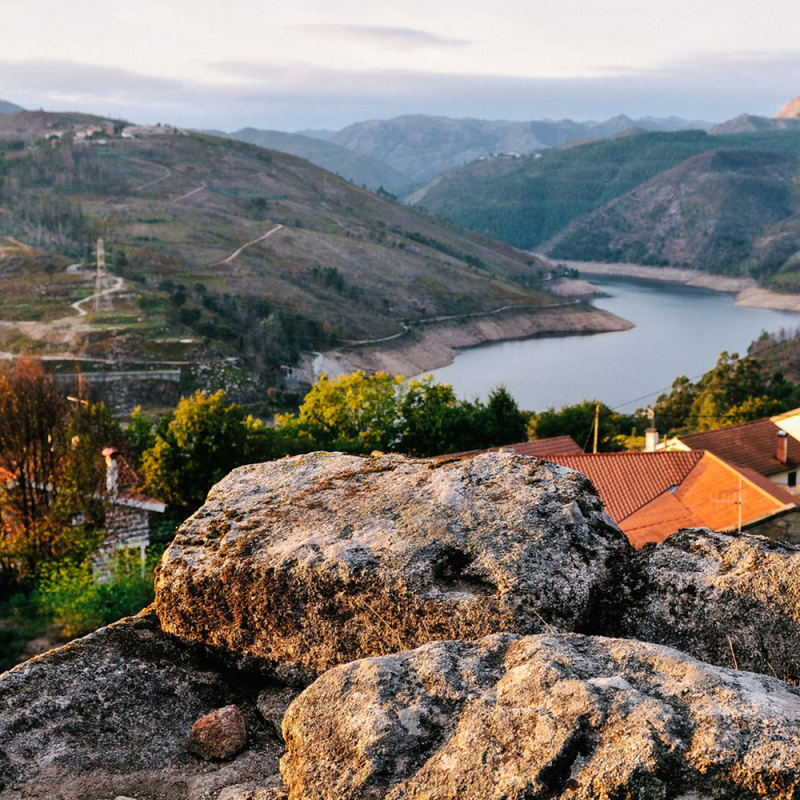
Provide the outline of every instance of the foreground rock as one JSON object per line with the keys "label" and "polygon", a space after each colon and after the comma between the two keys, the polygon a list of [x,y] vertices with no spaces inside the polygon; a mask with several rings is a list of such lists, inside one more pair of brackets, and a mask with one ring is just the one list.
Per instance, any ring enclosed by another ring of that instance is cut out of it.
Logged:
{"label": "foreground rock", "polygon": [[542,460],[496,453],[466,460],[427,462],[392,455],[372,459],[334,454],[319,453],[236,469],[212,490],[205,505],[183,525],[163,558],[156,584],[158,613],[166,631],[269,665],[282,676],[306,679],[335,665],[367,656],[406,650],[432,640],[477,638],[498,631],[537,633],[548,629],[604,632],[617,612],[623,574],[632,551],[623,533],[608,519],[592,486],[580,475]]}
{"label": "foreground rock", "polygon": [[790,799],[800,793],[800,690],[770,677],[712,667],[669,648],[630,641],[567,634],[520,637],[497,634],[472,643],[441,641],[407,653],[363,660],[330,670],[291,705],[282,725],[288,748],[280,767],[292,800],[494,800],[633,798],[640,800],[675,798],[701,800]]}
{"label": "foreground rock", "polygon": [[621,621],[619,635],[672,646],[709,663],[754,671],[794,681],[800,680],[800,547],[748,535],[729,535],[700,529],[677,532],[657,546],[647,546],[635,556],[633,574],[640,576],[631,588],[632,601]]}
{"label": "foreground rock", "polygon": [[[146,800],[197,800],[217,797],[224,787],[256,782],[261,787],[282,786],[276,769],[283,747],[260,720],[255,707],[261,684],[252,684],[252,677],[219,670],[163,633],[153,610],[123,621],[21,665],[0,677],[0,799],[49,798],[56,800],[106,800],[120,796]],[[230,762],[212,765],[188,753],[187,741],[192,724],[205,713],[231,703],[239,704],[251,730],[247,750]]]}

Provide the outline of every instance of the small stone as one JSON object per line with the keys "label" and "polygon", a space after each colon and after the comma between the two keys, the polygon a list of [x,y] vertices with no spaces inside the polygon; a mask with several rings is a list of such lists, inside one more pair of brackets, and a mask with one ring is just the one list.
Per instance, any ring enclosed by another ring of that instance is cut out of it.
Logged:
{"label": "small stone", "polygon": [[246,726],[244,717],[238,706],[231,705],[216,710],[202,717],[193,724],[190,734],[188,745],[189,751],[206,760],[225,760],[233,758],[245,747],[247,740]]}

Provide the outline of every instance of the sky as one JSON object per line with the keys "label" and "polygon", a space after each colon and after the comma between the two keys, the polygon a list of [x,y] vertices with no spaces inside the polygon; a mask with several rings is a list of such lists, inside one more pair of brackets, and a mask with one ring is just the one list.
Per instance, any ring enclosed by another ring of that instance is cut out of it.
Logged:
{"label": "sky", "polygon": [[412,114],[520,120],[547,119],[601,120],[620,114],[722,121],[744,112],[770,117],[800,92],[800,4],[793,0],[555,0],[339,0],[291,0],[282,4],[257,0],[83,0],[1,0],[4,34],[0,57],[0,98],[31,109],[76,110],[135,121],[231,131],[246,126],[277,130],[340,129],[354,122]]}

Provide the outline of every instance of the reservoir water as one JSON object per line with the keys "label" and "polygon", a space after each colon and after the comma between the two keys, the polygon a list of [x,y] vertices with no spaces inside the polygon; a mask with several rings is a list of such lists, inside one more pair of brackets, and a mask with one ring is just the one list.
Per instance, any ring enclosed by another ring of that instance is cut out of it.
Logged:
{"label": "reservoir water", "polygon": [[592,304],[631,321],[636,327],[627,331],[582,336],[548,337],[498,343],[462,350],[452,365],[432,372],[437,381],[450,383],[460,398],[485,398],[491,389],[503,383],[521,408],[537,411],[597,399],[626,414],[653,402],[681,374],[695,380],[714,366],[721,352],[745,354],[748,346],[764,330],[772,333],[782,328],[794,331],[800,324],[800,313],[734,306],[734,295],[676,284],[616,277],[586,276],[595,286],[609,296],[594,298]]}

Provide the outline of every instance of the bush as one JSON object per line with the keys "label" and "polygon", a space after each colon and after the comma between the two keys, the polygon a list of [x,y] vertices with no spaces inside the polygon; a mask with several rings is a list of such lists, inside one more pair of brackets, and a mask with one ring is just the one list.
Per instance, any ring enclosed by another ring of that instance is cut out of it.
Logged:
{"label": "bush", "polygon": [[120,551],[112,566],[110,575],[104,579],[100,574],[96,574],[90,558],[81,563],[65,562],[52,569],[41,582],[39,592],[40,612],[61,627],[64,635],[71,638],[81,636],[124,617],[137,613],[154,601],[154,569],[158,555],[149,550],[146,567],[143,575],[138,550]]}

